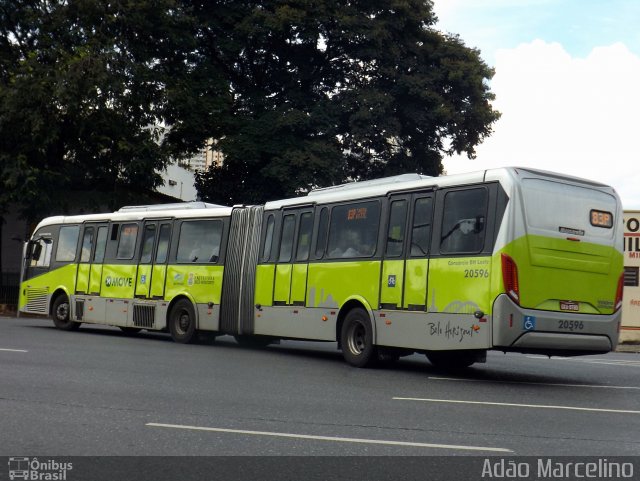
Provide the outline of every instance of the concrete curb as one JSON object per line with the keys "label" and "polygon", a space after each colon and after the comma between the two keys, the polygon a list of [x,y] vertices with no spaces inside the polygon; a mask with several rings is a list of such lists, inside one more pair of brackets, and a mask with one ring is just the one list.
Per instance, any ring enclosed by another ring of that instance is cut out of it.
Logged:
{"label": "concrete curb", "polygon": [[623,343],[625,344],[620,344],[616,347],[615,352],[635,353],[640,354],[640,344],[636,343]]}

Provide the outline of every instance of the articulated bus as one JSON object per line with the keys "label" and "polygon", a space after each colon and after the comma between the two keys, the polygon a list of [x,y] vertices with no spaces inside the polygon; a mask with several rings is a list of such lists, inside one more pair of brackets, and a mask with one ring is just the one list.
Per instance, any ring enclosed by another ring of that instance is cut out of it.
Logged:
{"label": "articulated bus", "polygon": [[265,344],[285,339],[337,342],[347,363],[360,367],[414,353],[424,353],[435,366],[464,367],[485,360],[487,349],[551,355],[578,355],[610,352],[617,345],[620,327],[623,283],[623,229],[621,203],[613,188],[592,181],[524,168],[504,168],[436,178],[410,174],[313,190],[306,196],[270,202],[264,205],[224,207],[201,203],[129,207],[110,214],[50,217],[41,222],[26,245],[19,311],[51,316],[58,329],[74,330],[82,323],[109,324],[131,333],[144,329],[170,332],[175,342],[190,343],[201,333],[235,336],[240,343]]}

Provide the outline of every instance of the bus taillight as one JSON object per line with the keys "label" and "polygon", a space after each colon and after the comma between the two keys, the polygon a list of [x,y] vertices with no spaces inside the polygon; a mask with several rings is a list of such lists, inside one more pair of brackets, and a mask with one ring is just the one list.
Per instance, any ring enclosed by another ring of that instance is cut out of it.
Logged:
{"label": "bus taillight", "polygon": [[517,266],[514,260],[509,256],[503,253],[501,256],[503,280],[505,291],[518,305],[520,302],[520,298],[518,276]]}
{"label": "bus taillight", "polygon": [[622,306],[623,295],[624,281],[624,271],[620,276],[618,281],[615,302],[615,311],[619,310]]}

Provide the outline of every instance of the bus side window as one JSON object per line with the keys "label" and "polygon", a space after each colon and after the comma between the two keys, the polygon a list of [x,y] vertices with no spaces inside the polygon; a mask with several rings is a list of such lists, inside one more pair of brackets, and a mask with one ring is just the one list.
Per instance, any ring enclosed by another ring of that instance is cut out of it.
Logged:
{"label": "bus side window", "polygon": [[104,259],[107,242],[107,230],[108,230],[106,226],[102,226],[98,228],[96,243],[96,246],[94,254],[94,263],[102,263]]}
{"label": "bus side window", "polygon": [[389,218],[388,232],[387,234],[386,257],[397,257],[402,255],[406,226],[407,204],[406,200],[398,200],[391,203]]}
{"label": "bus side window", "polygon": [[445,195],[440,248],[441,253],[445,254],[468,253],[478,253],[483,249],[485,233],[484,227],[485,223],[488,199],[488,191],[484,188],[476,188],[449,192]]}
{"label": "bus side window", "polygon": [[311,238],[313,227],[313,214],[310,212],[304,212],[300,218],[300,226],[298,234],[297,245],[296,261],[305,261],[309,259],[311,244]]}
{"label": "bus side window", "polygon": [[284,216],[283,223],[278,262],[283,263],[290,262],[291,260],[295,227],[295,215],[292,214]]}
{"label": "bus side window", "polygon": [[84,263],[88,263],[90,260],[91,252],[93,243],[94,227],[86,227],[84,231],[82,244],[81,251],[80,262]]}
{"label": "bus side window", "polygon": [[80,226],[76,225],[74,226],[65,226],[61,227],[59,232],[57,249],[55,258],[56,262],[70,262],[75,260],[78,243],[79,234],[80,230]]}
{"label": "bus side window", "polygon": [[264,243],[261,258],[262,262],[266,262],[270,259],[271,254],[275,224],[275,219],[273,214],[269,214],[267,221],[265,233]]}
{"label": "bus side window", "polygon": [[140,260],[140,264],[146,264],[151,263],[153,253],[153,249],[155,241],[155,237],[156,229],[155,225],[151,224],[150,225],[146,225],[143,233],[142,250]]}
{"label": "bus side window", "polygon": [[424,256],[428,255],[431,235],[432,213],[433,202],[431,197],[424,197],[416,199],[414,207],[414,212],[411,237],[411,256]]}
{"label": "bus side window", "polygon": [[138,229],[138,224],[123,224],[120,232],[120,236],[117,251],[117,259],[133,259],[135,252]]}
{"label": "bus side window", "polygon": [[50,238],[41,238],[34,242],[40,247],[33,247],[34,252],[39,251],[39,255],[31,258],[30,267],[47,268],[50,266],[51,257],[53,244]]}
{"label": "bus side window", "polygon": [[159,240],[158,243],[155,261],[158,264],[162,264],[166,262],[168,253],[170,236],[170,224],[162,224],[160,228]]}
{"label": "bus side window", "polygon": [[332,211],[327,250],[330,258],[345,258],[372,257],[376,251],[377,239],[379,231],[380,203],[376,201],[336,206]]}
{"label": "bus side window", "polygon": [[327,240],[328,227],[329,221],[329,211],[327,207],[322,207],[320,214],[318,229],[316,248],[315,254],[316,258],[322,258],[324,254]]}
{"label": "bus side window", "polygon": [[218,220],[201,220],[199,221],[185,221],[181,224],[176,256],[176,262],[181,263],[216,263],[218,260],[222,235],[222,221]]}

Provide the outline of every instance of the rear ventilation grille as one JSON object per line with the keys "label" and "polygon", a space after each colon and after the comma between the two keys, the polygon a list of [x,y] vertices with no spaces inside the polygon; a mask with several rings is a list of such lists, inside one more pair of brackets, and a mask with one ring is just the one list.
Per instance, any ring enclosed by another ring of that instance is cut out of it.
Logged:
{"label": "rear ventilation grille", "polygon": [[44,314],[48,314],[48,286],[43,288],[26,288],[26,304],[24,310],[26,312]]}
{"label": "rear ventilation grille", "polygon": [[133,305],[133,326],[141,328],[153,328],[155,323],[155,305]]}

